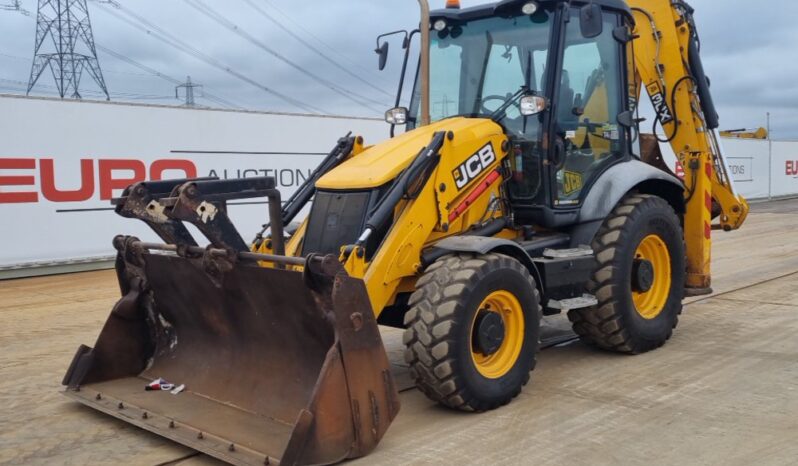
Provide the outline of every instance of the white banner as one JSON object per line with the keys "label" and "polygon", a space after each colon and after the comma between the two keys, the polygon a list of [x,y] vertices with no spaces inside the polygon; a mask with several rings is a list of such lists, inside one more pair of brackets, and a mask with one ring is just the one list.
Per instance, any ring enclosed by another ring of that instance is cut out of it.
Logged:
{"label": "white banner", "polygon": [[[768,199],[770,186],[769,168],[770,164],[769,157],[769,141],[724,138],[721,142],[726,160],[737,191],[749,200]],[[681,177],[683,173],[683,169],[677,162],[672,149],[669,144],[659,144],[668,165],[674,168],[674,172]],[[798,194],[798,186],[791,187],[783,184],[779,184],[785,195]],[[798,143],[784,143],[790,147],[798,147]],[[784,183],[781,179],[774,179],[773,183]],[[774,196],[782,195],[774,193]]]}
{"label": "white banner", "polygon": [[767,198],[769,190],[769,141],[760,141],[736,139],[722,139],[722,144],[735,186],[739,193],[750,200]]}
{"label": "white banner", "polygon": [[[110,199],[119,196],[123,188],[139,180],[215,176],[221,178],[274,176],[285,199],[292,194],[342,136],[350,131],[364,136],[368,145],[388,138],[388,125],[378,120],[209,110],[0,96],[0,270],[108,258],[114,253],[110,243],[116,234],[131,234],[152,242],[158,239],[143,223],[118,217],[110,206]],[[776,196],[798,195],[798,142],[774,142],[771,164],[768,141],[722,140],[737,189],[750,200]],[[268,217],[266,204],[232,201],[230,215],[246,240],[251,240]],[[679,171],[669,145],[661,145],[667,161]],[[768,172],[772,165],[772,184]]]}
{"label": "white banner", "polygon": [[777,142],[773,141],[773,152],[773,196],[775,197],[795,195],[798,191],[798,142]]}
{"label": "white banner", "polygon": [[[113,255],[112,240],[117,234],[132,234],[150,242],[158,239],[143,223],[118,217],[110,205],[110,200],[120,195],[123,188],[136,181],[178,178],[215,176],[222,178],[273,176],[285,199],[292,194],[337,142],[350,131],[365,137],[367,145],[388,138],[388,125],[378,120],[186,109],[0,96],[0,270],[15,267],[86,260]],[[268,218],[267,205],[231,201],[230,215],[246,240],[251,240]]]}

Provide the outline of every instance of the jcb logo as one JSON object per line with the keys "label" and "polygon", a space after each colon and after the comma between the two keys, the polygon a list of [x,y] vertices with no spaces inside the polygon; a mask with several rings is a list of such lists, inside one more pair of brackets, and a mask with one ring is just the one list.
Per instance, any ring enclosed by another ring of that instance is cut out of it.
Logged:
{"label": "jcb logo", "polygon": [[456,188],[462,189],[475,179],[492,165],[498,159],[491,143],[489,143],[481,149],[475,154],[470,157],[453,172],[453,176],[455,180]]}
{"label": "jcb logo", "polygon": [[565,171],[564,176],[563,191],[565,195],[570,195],[576,192],[581,190],[583,186],[583,179],[581,174],[574,172]]}

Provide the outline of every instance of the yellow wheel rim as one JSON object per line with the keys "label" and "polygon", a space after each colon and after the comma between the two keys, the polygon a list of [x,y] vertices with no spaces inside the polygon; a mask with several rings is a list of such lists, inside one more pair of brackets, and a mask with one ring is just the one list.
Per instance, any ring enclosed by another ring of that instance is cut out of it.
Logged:
{"label": "yellow wheel rim", "polygon": [[650,235],[643,239],[636,252],[635,259],[649,261],[653,267],[654,275],[652,287],[646,292],[633,292],[633,299],[637,312],[644,318],[648,320],[654,319],[660,315],[664,309],[671,291],[672,282],[671,259],[667,246],[663,240],[657,235]]}
{"label": "yellow wheel rim", "polygon": [[521,352],[524,341],[525,325],[523,309],[519,301],[512,293],[505,291],[497,291],[492,293],[483,301],[475,314],[470,333],[473,340],[474,330],[480,312],[492,312],[500,315],[504,324],[505,331],[503,340],[500,347],[494,354],[485,355],[475,350],[475,345],[471,342],[471,349],[472,359],[478,372],[483,376],[490,379],[498,379],[507,374],[514,366]]}

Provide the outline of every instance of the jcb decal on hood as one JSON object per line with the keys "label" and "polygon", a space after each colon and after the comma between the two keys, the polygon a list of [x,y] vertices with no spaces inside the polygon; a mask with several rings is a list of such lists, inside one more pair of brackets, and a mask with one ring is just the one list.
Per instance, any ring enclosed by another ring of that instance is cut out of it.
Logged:
{"label": "jcb decal on hood", "polygon": [[498,159],[491,143],[488,143],[476,153],[470,157],[462,164],[458,168],[453,171],[453,175],[457,189],[462,189],[475,179],[492,165]]}

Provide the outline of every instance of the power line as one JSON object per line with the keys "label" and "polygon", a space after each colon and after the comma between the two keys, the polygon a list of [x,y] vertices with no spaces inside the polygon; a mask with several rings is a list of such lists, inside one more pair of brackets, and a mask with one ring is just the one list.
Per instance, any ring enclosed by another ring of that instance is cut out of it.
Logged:
{"label": "power line", "polygon": [[25,16],[31,16],[31,13],[25,9],[21,7],[21,3],[20,0],[14,0],[9,4],[0,4],[0,10],[12,11],[16,11]]}
{"label": "power line", "polygon": [[[152,76],[160,78],[174,85],[180,85],[181,81],[173,77],[164,74],[127,56],[112,50],[99,44],[95,44],[96,48],[102,52],[116,59],[139,69],[148,74],[143,74],[131,73],[122,71],[105,69],[105,73],[123,74],[134,76]],[[231,101],[218,96],[208,91],[206,86],[203,93],[202,98],[221,106],[232,109],[244,109],[244,107]],[[29,62],[29,58],[27,58],[0,52],[0,57],[4,57],[15,60]],[[27,90],[27,87],[21,90]],[[159,99],[165,97],[158,97]]]}
{"label": "power line", "polygon": [[325,111],[309,105],[278,92],[233,69],[192,47],[161,28],[138,15],[122,8],[119,4],[112,0],[105,0],[102,4],[109,4],[126,15],[122,16],[113,10],[106,8],[106,11],[122,21],[136,28],[176,49],[227,73],[269,94],[277,97],[295,106],[311,113],[326,113]]}
{"label": "power line", "polygon": [[273,16],[262,8],[254,3],[253,0],[243,0],[248,5],[281,29],[295,39],[324,59],[348,75],[384,95],[392,98],[394,96],[388,92],[376,86],[363,78],[327,55],[290,28],[287,27]]}
{"label": "power line", "polygon": [[147,72],[152,75],[163,79],[173,84],[179,84],[181,81],[163,74],[124,55],[113,51],[101,45],[97,45],[97,48],[106,54],[110,55],[118,60],[122,61]]}
{"label": "power line", "polygon": [[[118,93],[111,93],[111,96],[115,98],[125,98],[145,100],[166,99],[173,99],[173,96],[153,94],[155,95],[150,95],[134,93],[127,93],[122,92]],[[1,78],[0,77],[0,82],[19,85],[19,89],[15,88],[15,90],[20,90],[24,91],[27,87],[27,83],[23,81]],[[53,85],[38,84],[38,87],[45,88],[44,93],[50,94],[59,95],[59,88]],[[102,97],[106,96],[105,92],[99,91],[87,90],[83,93],[91,96]]]}
{"label": "power line", "polygon": [[[351,58],[341,52],[336,48],[332,46],[305,27],[299,22],[293,19],[290,14],[287,13],[278,7],[270,0],[264,0],[271,8],[279,13],[297,29],[301,31],[332,53],[337,55],[354,67],[358,68],[365,73],[369,74],[378,79],[384,79],[380,74],[375,73],[373,69],[369,69],[364,67]],[[395,97],[392,94],[391,97]]]}
{"label": "power line", "polygon": [[[123,75],[145,77],[149,77],[152,73],[145,74],[143,73],[134,73],[126,71],[122,71],[115,69],[110,69],[104,66],[103,72],[106,74],[118,74]],[[23,57],[15,55],[0,53],[0,57],[6,58],[19,61],[23,61],[30,64],[30,58]],[[97,50],[103,50],[103,46],[96,44]]]}
{"label": "power line", "polygon": [[[186,54],[194,57],[201,61],[259,89],[309,113],[327,114],[327,112],[272,89],[239,72],[216,59],[192,47],[156,25],[123,7],[117,2],[113,0],[108,0],[100,3],[104,8],[106,12],[162,42]],[[114,8],[109,8],[105,5],[110,5]]]}
{"label": "power line", "polygon": [[[176,86],[181,84],[181,81],[175,78],[160,72],[125,55],[116,52],[100,45],[97,45],[98,49],[107,54],[117,59],[142,70],[154,76],[162,79]],[[238,109],[242,109],[243,107],[226,99],[219,97],[209,92],[205,91],[203,97],[206,99],[229,108]]]}
{"label": "power line", "polygon": [[250,42],[287,65],[313,80],[323,85],[333,91],[357,104],[376,112],[381,112],[381,110],[370,106],[365,102],[370,102],[382,106],[383,104],[356,93],[340,88],[331,82],[313,73],[300,65],[297,64],[253,36],[247,32],[242,28],[211,8],[201,0],[184,0],[185,3],[228,29],[235,34]]}

